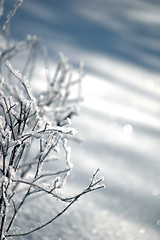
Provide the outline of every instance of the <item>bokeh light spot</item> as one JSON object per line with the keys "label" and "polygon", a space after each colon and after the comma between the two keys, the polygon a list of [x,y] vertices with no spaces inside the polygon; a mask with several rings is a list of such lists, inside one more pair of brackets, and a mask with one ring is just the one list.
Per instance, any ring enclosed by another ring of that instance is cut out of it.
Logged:
{"label": "bokeh light spot", "polygon": [[133,130],[132,126],[130,124],[126,124],[125,126],[124,124],[123,130],[123,134],[127,136],[131,135]]}

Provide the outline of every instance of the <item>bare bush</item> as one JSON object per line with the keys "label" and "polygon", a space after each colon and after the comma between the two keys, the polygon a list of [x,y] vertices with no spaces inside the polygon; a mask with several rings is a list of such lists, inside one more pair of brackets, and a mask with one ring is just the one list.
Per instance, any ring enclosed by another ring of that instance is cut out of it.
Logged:
{"label": "bare bush", "polygon": [[[4,239],[26,235],[34,232],[46,226],[62,215],[69,207],[83,195],[97,189],[103,188],[102,178],[97,179],[98,169],[93,175],[89,185],[79,193],[68,197],[61,193],[68,176],[72,168],[72,164],[70,161],[70,148],[67,141],[75,134],[75,130],[70,126],[71,122],[71,118],[76,112],[76,105],[81,99],[80,89],[83,73],[81,65],[77,72],[77,79],[73,77],[74,69],[70,66],[65,58],[61,55],[60,61],[52,79],[47,75],[46,77],[47,83],[47,89],[41,93],[35,94],[31,91],[29,79],[31,78],[35,64],[37,51],[38,41],[37,37],[31,36],[22,42],[13,44],[8,44],[8,39],[5,34],[8,24],[22,1],[19,0],[7,17],[0,29],[0,65],[1,69],[0,78],[0,213],[0,240]],[[31,230],[29,228],[26,232],[16,231],[15,220],[19,215],[20,211],[23,210],[28,200],[36,201],[34,196],[41,193],[48,195],[65,203],[65,205],[58,213],[45,223],[39,225]],[[18,53],[27,50],[29,54],[23,69],[22,74],[13,67],[15,59]],[[63,158],[63,166],[58,169],[54,166],[56,161]],[[0,17],[3,13],[3,7],[4,1],[0,0]],[[72,97],[72,89],[77,87],[77,97]],[[49,162],[53,168],[46,170]]]}

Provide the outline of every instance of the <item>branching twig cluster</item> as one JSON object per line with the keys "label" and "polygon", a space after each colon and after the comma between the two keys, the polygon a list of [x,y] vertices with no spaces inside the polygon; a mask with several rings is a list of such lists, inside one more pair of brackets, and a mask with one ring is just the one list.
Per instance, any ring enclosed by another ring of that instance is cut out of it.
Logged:
{"label": "branching twig cluster", "polygon": [[[74,135],[75,131],[70,125],[70,121],[73,115],[77,113],[75,105],[81,100],[80,90],[82,74],[82,67],[78,71],[78,75],[77,79],[73,78],[74,71],[68,64],[67,60],[61,54],[61,58],[53,78],[47,77],[48,86],[47,90],[38,95],[34,95],[30,87],[29,80],[24,76],[24,72],[30,80],[32,74],[35,61],[35,54],[37,50],[38,39],[34,36],[28,38],[23,42],[8,47],[0,45],[0,64],[1,68],[5,64],[5,71],[9,75],[0,73],[0,214],[0,240],[12,237],[16,237],[26,235],[34,232],[44,227],[59,217],[76,201],[84,194],[103,187],[102,178],[96,180],[98,169],[94,174],[88,187],[79,193],[71,197],[61,195],[58,190],[62,190],[72,167],[70,160],[70,148],[68,145],[68,136]],[[28,200],[33,198],[34,195],[39,193],[47,194],[54,198],[66,203],[65,207],[49,220],[35,228],[24,232],[15,233],[15,220],[19,215],[20,211],[24,209]],[[16,54],[25,50],[30,51],[29,58],[24,66],[22,73],[14,68],[12,63]],[[1,38],[11,18],[22,1],[18,1],[16,5],[6,19],[0,29]],[[54,167],[54,162],[60,158],[63,159],[63,167],[59,168]],[[77,98],[72,98],[72,88],[77,85],[78,87]],[[4,1],[0,1],[0,17],[3,12],[3,5]],[[48,162],[52,166],[50,171],[46,171]]]}

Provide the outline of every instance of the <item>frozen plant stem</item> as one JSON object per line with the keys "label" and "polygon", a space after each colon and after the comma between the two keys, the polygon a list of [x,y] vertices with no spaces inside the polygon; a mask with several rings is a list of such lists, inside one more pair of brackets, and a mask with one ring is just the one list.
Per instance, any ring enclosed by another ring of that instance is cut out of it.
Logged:
{"label": "frozen plant stem", "polygon": [[[17,10],[23,2],[23,0],[18,0],[13,9],[14,10],[11,10],[7,17],[8,18],[6,18],[4,23],[0,29],[0,32],[4,32],[5,31],[7,26],[11,19],[13,17]],[[0,1],[2,1],[2,3],[0,3],[0,4],[1,10],[4,2],[5,1],[1,0]],[[0,13],[3,14],[3,13],[4,12]]]}
{"label": "frozen plant stem", "polygon": [[[83,195],[92,191],[103,188],[102,179],[96,180],[96,177],[99,170],[97,170],[93,176],[89,185],[85,190],[71,197],[65,196],[60,196],[57,192],[58,189],[62,189],[72,168],[72,164],[70,160],[70,148],[67,140],[68,136],[74,134],[74,130],[69,126],[70,122],[68,119],[68,109],[73,109],[67,101],[69,96],[65,94],[65,103],[63,96],[60,92],[54,91],[54,86],[48,86],[48,93],[41,93],[41,99],[38,95],[37,99],[31,91],[28,81],[18,72],[13,67],[11,63],[8,61],[6,65],[8,69],[19,82],[19,91],[12,93],[8,88],[5,81],[0,93],[0,111],[1,115],[0,122],[0,149],[2,166],[1,173],[2,180],[1,185],[0,207],[1,211],[1,223],[0,228],[1,232],[1,236],[0,240],[11,237],[18,237],[35,232],[53,222],[59,217],[75,202]],[[20,210],[24,208],[28,199],[34,199],[31,197],[37,193],[41,193],[46,194],[67,204],[63,209],[59,211],[57,215],[53,217],[48,221],[46,223],[25,232],[13,233],[15,226],[15,219],[18,218]],[[60,150],[64,152],[64,168],[59,170],[54,169],[49,172],[44,172],[43,167],[48,163],[47,159],[48,157],[54,160],[58,158],[54,155],[59,153],[59,146],[61,146]],[[64,80],[60,74],[60,80],[58,77],[55,84],[61,86],[62,81],[64,82],[63,89],[67,90],[72,84],[68,85],[68,78],[64,75]],[[39,149],[35,156],[31,155],[32,159],[28,158],[28,154],[25,154],[26,150],[28,152],[33,144],[39,145]],[[50,120],[50,115],[48,116],[45,110],[48,105],[48,98],[50,99],[52,94],[52,100],[49,104],[51,113],[52,112],[56,111],[56,113],[53,117],[53,124]],[[46,183],[48,178],[52,178],[52,183],[45,187],[44,183]],[[24,189],[23,194],[19,194],[18,188]],[[56,107],[60,108],[60,111],[57,116]],[[67,88],[64,88],[65,84],[67,84]],[[31,176],[28,180],[27,175]],[[58,90],[61,91],[61,87]]]}
{"label": "frozen plant stem", "polygon": [[[98,170],[94,173],[88,186],[77,194],[68,195],[64,194],[63,189],[69,175],[72,169],[72,165],[70,157],[71,151],[69,144],[69,140],[74,140],[78,141],[74,135],[76,131],[71,125],[71,118],[77,114],[77,106],[81,99],[81,83],[83,75],[82,64],[79,69],[75,69],[69,65],[65,57],[61,54],[57,69],[51,79],[48,71],[46,77],[47,89],[35,95],[30,87],[30,78],[36,65],[37,46],[38,42],[37,37],[33,36],[29,36],[26,40],[9,47],[4,36],[8,24],[23,1],[18,1],[7,17],[0,29],[0,61],[0,240],[5,240],[11,237],[19,237],[30,234],[43,228],[53,222],[68,210],[79,198],[85,194],[104,187],[102,178],[97,179]],[[36,201],[35,196],[39,196],[39,194],[50,196],[54,199],[58,200],[57,205],[61,200],[65,205],[62,209],[50,219],[43,224],[36,226],[31,230],[27,229],[16,232],[16,219],[19,220],[21,210],[22,216],[24,209],[29,201]],[[20,71],[14,68],[17,55],[20,51],[29,52],[29,58],[24,62],[23,71]],[[0,18],[3,13],[3,7],[4,1],[0,0]],[[49,72],[49,61],[45,60],[44,66]],[[58,166],[59,159],[62,164],[58,168],[54,162],[56,161]],[[77,93],[77,96],[72,97],[72,92]],[[27,73],[27,77],[20,73]],[[46,52],[42,55],[47,58]]]}
{"label": "frozen plant stem", "polygon": [[[29,231],[24,233],[14,234],[9,234],[5,236],[8,237],[18,237],[27,235],[32,233],[45,227],[54,221],[64,213],[66,212],[68,208],[72,205],[83,195],[89,192],[99,189],[103,188],[104,186],[103,184],[101,185],[98,184],[103,181],[103,179],[99,179],[98,181],[95,180],[96,176],[97,172],[98,174],[99,168],[94,175],[93,174],[92,180],[89,186],[90,187],[87,187],[84,191],[69,199],[64,199],[64,201],[70,201],[70,203],[64,208],[54,217],[45,223]],[[93,183],[94,179],[95,181],[93,185]]]}

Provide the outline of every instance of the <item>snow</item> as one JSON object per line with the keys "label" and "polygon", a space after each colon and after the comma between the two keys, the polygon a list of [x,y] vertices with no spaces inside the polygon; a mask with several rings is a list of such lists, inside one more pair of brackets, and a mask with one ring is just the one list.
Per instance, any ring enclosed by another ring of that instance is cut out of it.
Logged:
{"label": "snow", "polygon": [[[82,94],[85,100],[81,105],[80,116],[72,120],[73,125],[84,140],[83,144],[71,143],[72,147],[71,160],[73,164],[73,168],[68,180],[66,191],[85,187],[96,169],[101,168],[99,175],[103,175],[106,188],[86,196],[80,200],[67,213],[45,229],[20,239],[29,239],[90,240],[94,239],[99,240],[113,240],[117,239],[132,240],[159,240],[160,232],[160,164],[159,158],[160,134],[160,46],[159,42],[160,34],[159,28],[160,18],[160,5],[158,1],[128,0],[90,0],[80,1],[76,0],[60,1],[47,1],[26,0],[13,18],[12,37],[16,40],[23,40],[27,34],[35,34],[41,37],[42,44],[48,47],[51,69],[55,68],[58,52],[63,52],[75,66],[83,59],[86,74],[82,83]],[[32,227],[33,220],[40,221],[50,218],[54,210],[52,200],[44,198],[30,205],[30,210],[25,209],[25,218],[21,220],[24,227],[28,221],[28,227]],[[44,89],[43,75],[41,81],[37,80],[32,85]],[[62,127],[54,130],[62,129],[65,133],[69,128]],[[47,74],[43,71],[42,75]]]}

